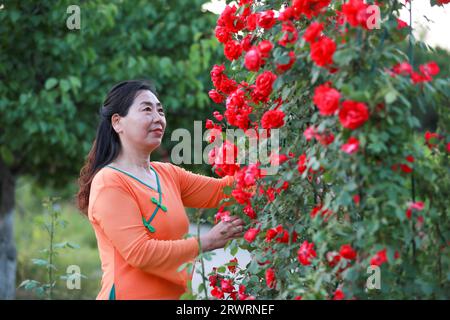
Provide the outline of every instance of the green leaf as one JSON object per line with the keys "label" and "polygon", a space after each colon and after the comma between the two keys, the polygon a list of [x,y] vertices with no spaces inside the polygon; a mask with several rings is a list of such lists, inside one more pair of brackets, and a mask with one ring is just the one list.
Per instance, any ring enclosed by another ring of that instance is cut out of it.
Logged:
{"label": "green leaf", "polygon": [[24,280],[19,286],[19,288],[24,287],[25,290],[31,290],[37,287],[37,286],[41,283],[35,280]]}
{"label": "green leaf", "polygon": [[231,186],[227,186],[223,188],[223,190],[224,194],[229,195],[231,195],[232,191],[232,187]]}
{"label": "green leaf", "polygon": [[397,91],[393,90],[391,90],[387,92],[384,98],[385,98],[385,102],[388,104],[390,104],[394,102],[395,100],[396,102],[397,96]]}
{"label": "green leaf", "polygon": [[32,259],[32,263],[39,266],[48,266],[49,264],[50,263],[46,260],[40,259]]}
{"label": "green leaf", "polygon": [[58,80],[54,78],[50,78],[46,80],[45,85],[45,89],[48,90],[53,88],[54,87],[58,84]]}
{"label": "green leaf", "polygon": [[61,88],[63,92],[67,92],[69,91],[71,86],[70,87],[70,82],[67,80],[61,80],[60,83],[60,88]]}
{"label": "green leaf", "polygon": [[239,249],[240,248],[236,245],[232,247],[230,251],[231,255],[234,256],[236,255]]}
{"label": "green leaf", "polygon": [[336,52],[335,53],[333,57],[334,62],[342,66],[346,66],[356,57],[357,57],[356,51],[352,48],[348,48],[346,49],[340,50]]}
{"label": "green leaf", "polygon": [[217,272],[220,273],[225,273],[226,271],[226,267],[224,266],[219,266],[221,267],[217,268]]}

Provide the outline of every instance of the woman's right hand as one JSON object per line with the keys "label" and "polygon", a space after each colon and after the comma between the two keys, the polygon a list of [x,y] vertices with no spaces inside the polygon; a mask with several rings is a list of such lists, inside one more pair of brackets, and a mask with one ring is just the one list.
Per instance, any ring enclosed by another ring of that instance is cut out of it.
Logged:
{"label": "woman's right hand", "polygon": [[211,251],[219,248],[223,248],[229,240],[242,237],[244,234],[244,226],[245,222],[237,216],[231,216],[229,221],[221,221],[212,228],[207,234],[200,237],[201,248],[203,252]]}

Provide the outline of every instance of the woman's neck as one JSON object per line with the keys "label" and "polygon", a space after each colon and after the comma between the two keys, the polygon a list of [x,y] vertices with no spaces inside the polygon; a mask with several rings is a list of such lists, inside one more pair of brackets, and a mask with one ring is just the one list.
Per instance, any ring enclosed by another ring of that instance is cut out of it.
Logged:
{"label": "woman's neck", "polygon": [[140,154],[133,154],[121,153],[115,158],[111,164],[127,170],[134,171],[143,171],[150,172],[150,155]]}

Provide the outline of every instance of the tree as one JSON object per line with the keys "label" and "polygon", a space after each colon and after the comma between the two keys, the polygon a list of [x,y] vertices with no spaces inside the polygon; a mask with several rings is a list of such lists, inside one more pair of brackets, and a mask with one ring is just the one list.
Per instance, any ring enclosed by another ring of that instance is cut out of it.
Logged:
{"label": "tree", "polygon": [[[97,0],[79,3],[79,10],[74,10],[70,1],[44,1],[34,2],[4,1],[0,10],[0,41],[2,49],[0,55],[0,161],[0,299],[14,298],[16,256],[13,238],[14,190],[17,177],[23,175],[34,176],[38,184],[58,187],[64,187],[77,176],[94,138],[98,112],[107,90],[120,81],[136,78],[149,78],[154,81],[162,102],[166,105],[169,126],[166,135],[170,136],[171,130],[178,127],[190,127],[190,114],[206,115],[206,108],[210,103],[205,88],[209,85],[208,70],[211,59],[219,54],[216,43],[211,37],[215,18],[213,14],[201,12],[201,6],[205,0],[173,1],[109,1]],[[77,11],[79,15],[80,29],[76,29]],[[171,147],[169,142],[163,148]]]}

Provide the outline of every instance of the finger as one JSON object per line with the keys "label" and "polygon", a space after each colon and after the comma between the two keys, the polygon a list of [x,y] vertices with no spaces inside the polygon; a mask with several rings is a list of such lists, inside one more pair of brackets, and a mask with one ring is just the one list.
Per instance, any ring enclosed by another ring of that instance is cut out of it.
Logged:
{"label": "finger", "polygon": [[242,238],[245,234],[245,232],[239,232],[241,233],[236,233],[232,235],[233,240],[234,239],[238,238]]}
{"label": "finger", "polygon": [[230,218],[229,222],[232,222],[238,219],[239,219],[239,217],[235,215],[234,216],[230,216]]}
{"label": "finger", "polygon": [[233,235],[234,235],[242,233],[244,228],[242,228],[244,227],[240,225],[238,226],[233,227]]}
{"label": "finger", "polygon": [[245,224],[245,222],[241,219],[236,219],[238,220],[235,220],[231,223],[235,226],[241,226]]}

